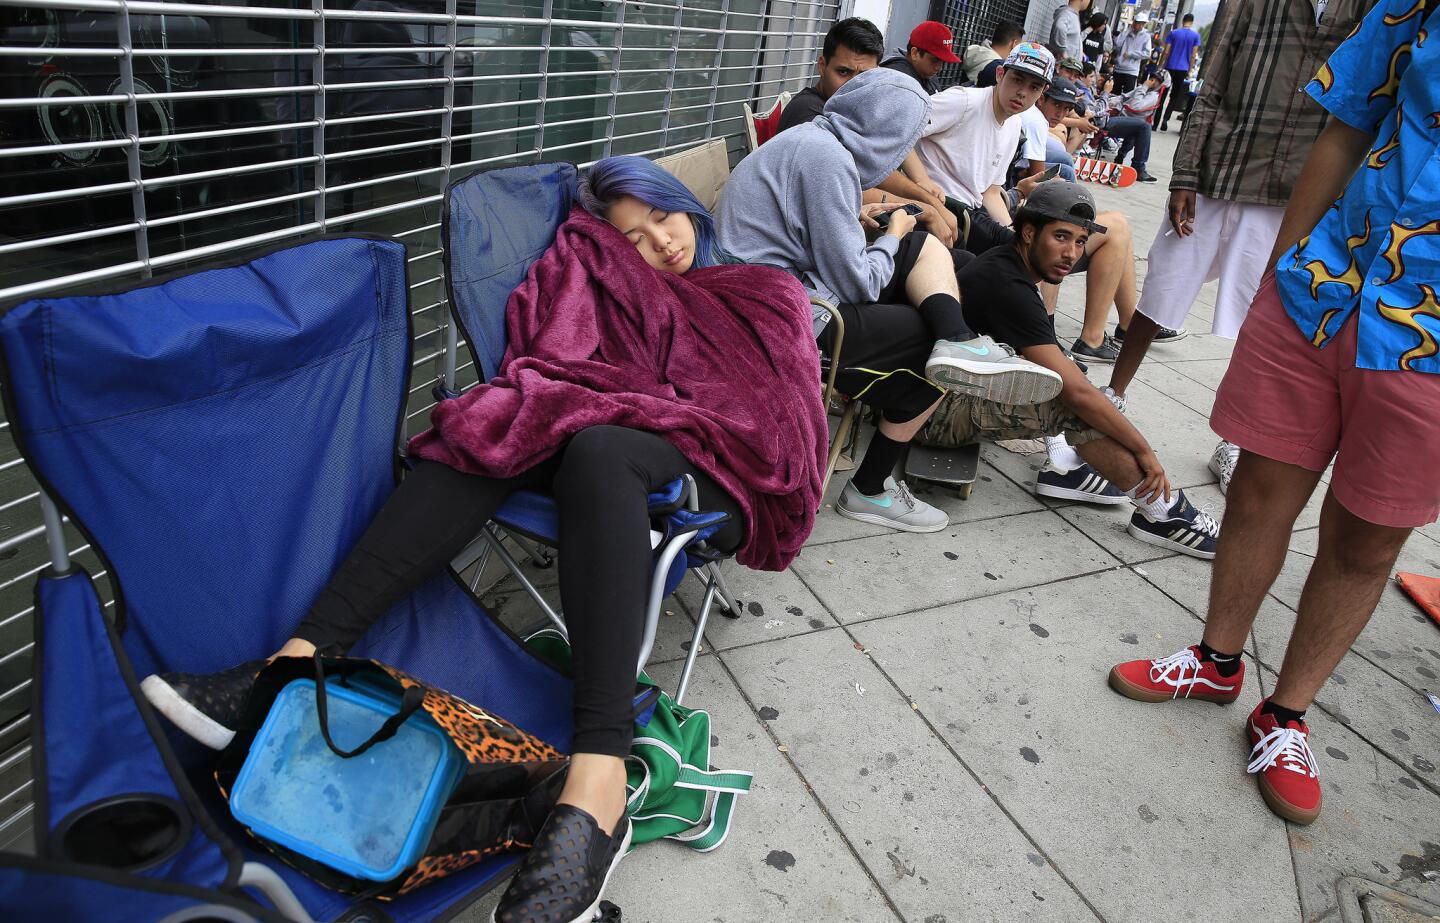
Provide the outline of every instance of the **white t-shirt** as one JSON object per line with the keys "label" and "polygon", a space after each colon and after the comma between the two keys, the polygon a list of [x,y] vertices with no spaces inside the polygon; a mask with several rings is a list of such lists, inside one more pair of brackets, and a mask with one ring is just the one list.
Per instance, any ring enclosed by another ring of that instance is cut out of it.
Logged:
{"label": "white t-shirt", "polygon": [[[993,106],[994,88],[952,87],[932,96],[930,122],[917,145],[917,151],[929,175],[947,194],[972,207],[981,205],[983,192],[993,185],[1002,185],[1020,140],[1021,127],[1019,118],[1011,117],[1002,122],[996,122]],[[1040,160],[1044,159],[1042,138]]]}
{"label": "white t-shirt", "polygon": [[1041,164],[1046,161],[1047,138],[1049,131],[1048,119],[1033,105],[1019,113],[1024,146],[1018,158]]}

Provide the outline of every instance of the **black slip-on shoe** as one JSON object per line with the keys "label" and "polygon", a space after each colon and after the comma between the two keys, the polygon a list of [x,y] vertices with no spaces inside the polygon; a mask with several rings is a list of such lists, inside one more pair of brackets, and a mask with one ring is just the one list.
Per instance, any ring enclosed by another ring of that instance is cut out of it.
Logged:
{"label": "black slip-on shoe", "polygon": [[589,923],[599,909],[604,889],[615,869],[628,850],[631,841],[632,827],[628,816],[622,817],[614,835],[607,836],[588,812],[569,804],[557,804],[543,825],[532,847],[513,876],[491,918],[492,923]]}
{"label": "black slip-on shoe", "polygon": [[149,675],[141,683],[139,687],[151,705],[179,729],[209,748],[219,750],[229,746],[257,674],[268,663],[264,659],[246,662],[226,670],[207,674],[170,673]]}

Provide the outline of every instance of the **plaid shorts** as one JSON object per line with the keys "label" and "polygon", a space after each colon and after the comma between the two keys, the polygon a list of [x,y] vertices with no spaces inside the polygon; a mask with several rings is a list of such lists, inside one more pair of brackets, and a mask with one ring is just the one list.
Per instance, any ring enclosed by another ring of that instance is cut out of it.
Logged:
{"label": "plaid shorts", "polygon": [[1104,435],[1077,417],[1057,398],[1035,405],[1009,405],[961,395],[955,392],[948,392],[919,434],[917,439],[924,445],[941,448],[952,448],[981,440],[998,441],[1039,438],[1064,434],[1071,446],[1077,446],[1100,438]]}

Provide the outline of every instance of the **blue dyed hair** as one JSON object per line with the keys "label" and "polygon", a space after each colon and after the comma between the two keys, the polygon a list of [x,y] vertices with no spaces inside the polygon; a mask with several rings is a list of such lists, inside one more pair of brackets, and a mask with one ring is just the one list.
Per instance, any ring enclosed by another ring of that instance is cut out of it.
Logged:
{"label": "blue dyed hair", "polygon": [[633,196],[651,207],[667,213],[684,212],[689,214],[696,235],[696,252],[691,268],[701,268],[734,261],[718,244],[713,216],[680,180],[652,161],[639,156],[623,155],[602,159],[589,168],[579,186],[580,204],[590,213],[603,219],[607,217],[610,205],[621,195]]}

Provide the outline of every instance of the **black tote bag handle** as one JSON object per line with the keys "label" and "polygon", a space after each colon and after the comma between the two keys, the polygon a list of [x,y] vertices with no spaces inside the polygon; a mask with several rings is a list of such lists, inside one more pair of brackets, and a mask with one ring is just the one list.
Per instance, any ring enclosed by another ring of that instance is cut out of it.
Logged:
{"label": "black tote bag handle", "polygon": [[317,715],[322,736],[330,750],[339,757],[347,759],[363,754],[376,744],[389,739],[395,735],[403,724],[421,707],[426,693],[418,685],[405,687],[397,713],[387,718],[373,735],[354,749],[347,751],[340,748],[333,741],[328,726],[328,696],[325,673],[320,653],[317,651],[314,659],[316,676],[316,699]]}

